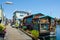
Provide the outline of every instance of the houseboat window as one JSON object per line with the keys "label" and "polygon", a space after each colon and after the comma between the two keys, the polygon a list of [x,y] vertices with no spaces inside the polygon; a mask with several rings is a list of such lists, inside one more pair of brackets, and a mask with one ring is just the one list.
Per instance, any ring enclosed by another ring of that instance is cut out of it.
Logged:
{"label": "houseboat window", "polygon": [[51,19],[52,20],[51,23],[53,27],[54,25],[54,21],[55,20]]}
{"label": "houseboat window", "polygon": [[40,21],[40,27],[41,25],[40,30],[48,30],[49,26],[48,27],[49,24],[48,19],[43,18],[43,19],[38,20]]}
{"label": "houseboat window", "polygon": [[40,30],[48,30],[48,25],[46,24],[41,24]]}
{"label": "houseboat window", "polygon": [[40,19],[40,22],[43,23],[48,23],[48,19]]}
{"label": "houseboat window", "polygon": [[29,25],[32,21],[32,18],[27,18],[26,21]]}
{"label": "houseboat window", "polygon": [[24,15],[19,15],[22,17]]}

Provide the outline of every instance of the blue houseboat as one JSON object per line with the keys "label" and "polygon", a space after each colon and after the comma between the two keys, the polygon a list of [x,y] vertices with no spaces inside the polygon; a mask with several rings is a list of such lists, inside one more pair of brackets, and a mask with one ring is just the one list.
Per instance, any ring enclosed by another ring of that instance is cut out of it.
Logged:
{"label": "blue houseboat", "polygon": [[[23,25],[26,26],[26,31],[27,29],[30,30],[35,30],[39,31],[39,38],[43,40],[44,37],[46,40],[49,40],[46,38],[50,38],[49,39],[51,38],[49,37],[53,35],[55,38],[55,27],[56,27],[55,23],[55,19],[49,16],[46,16],[40,13],[38,14],[36,14],[24,17],[23,20]],[[50,34],[51,34],[51,35],[50,36]]]}

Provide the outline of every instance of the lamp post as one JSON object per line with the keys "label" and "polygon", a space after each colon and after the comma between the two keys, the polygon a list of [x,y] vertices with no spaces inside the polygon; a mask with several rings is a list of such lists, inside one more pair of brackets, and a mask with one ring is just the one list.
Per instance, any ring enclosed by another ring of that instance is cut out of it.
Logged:
{"label": "lamp post", "polygon": [[1,23],[4,23],[4,18],[5,14],[3,14],[3,6],[2,8],[3,4],[11,4],[13,3],[8,1],[6,2],[1,4],[0,7],[0,19]]}
{"label": "lamp post", "polygon": [[2,20],[3,23],[3,12],[2,5],[0,5],[0,24]]}

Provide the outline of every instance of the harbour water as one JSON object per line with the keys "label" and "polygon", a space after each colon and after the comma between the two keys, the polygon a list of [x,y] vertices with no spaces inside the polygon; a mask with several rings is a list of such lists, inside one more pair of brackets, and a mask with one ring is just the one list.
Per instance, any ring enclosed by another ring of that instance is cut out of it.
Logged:
{"label": "harbour water", "polygon": [[56,28],[56,40],[60,40],[60,25],[57,25]]}

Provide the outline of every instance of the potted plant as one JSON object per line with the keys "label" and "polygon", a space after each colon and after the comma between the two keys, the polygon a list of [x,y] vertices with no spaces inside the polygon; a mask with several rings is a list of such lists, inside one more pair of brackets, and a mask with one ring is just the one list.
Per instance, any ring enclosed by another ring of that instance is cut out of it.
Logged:
{"label": "potted plant", "polygon": [[19,24],[17,23],[15,23],[15,27],[18,28]]}
{"label": "potted plant", "polygon": [[32,30],[31,33],[34,38],[34,40],[38,40],[39,34],[40,33],[36,30]]}
{"label": "potted plant", "polygon": [[2,24],[0,24],[0,36],[3,35],[4,36],[6,32],[6,29],[4,25]]}

